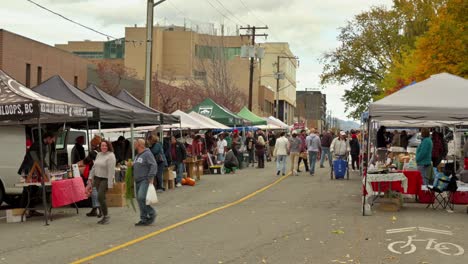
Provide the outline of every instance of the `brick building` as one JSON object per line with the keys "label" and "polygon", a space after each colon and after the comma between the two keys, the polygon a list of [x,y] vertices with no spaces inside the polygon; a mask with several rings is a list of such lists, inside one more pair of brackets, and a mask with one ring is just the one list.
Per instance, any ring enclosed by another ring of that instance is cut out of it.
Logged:
{"label": "brick building", "polygon": [[304,122],[307,128],[317,128],[321,133],[326,127],[326,110],[326,95],[320,91],[311,89],[307,89],[304,91],[297,91],[297,101],[296,116],[300,122]]}
{"label": "brick building", "polygon": [[59,75],[75,86],[84,89],[87,85],[87,66],[89,62],[87,60],[46,44],[0,29],[0,68],[25,86],[31,88],[39,84],[49,78],[55,75]]}

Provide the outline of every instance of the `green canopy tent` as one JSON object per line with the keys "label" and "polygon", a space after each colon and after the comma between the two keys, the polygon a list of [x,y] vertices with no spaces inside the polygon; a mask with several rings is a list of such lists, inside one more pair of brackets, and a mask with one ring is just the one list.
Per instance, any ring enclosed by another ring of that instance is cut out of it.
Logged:
{"label": "green canopy tent", "polygon": [[189,113],[193,111],[216,121],[227,126],[234,127],[238,127],[244,125],[243,119],[237,115],[233,113],[227,109],[219,105],[211,99],[209,97],[192,109],[188,111]]}
{"label": "green canopy tent", "polygon": [[237,114],[238,116],[248,120],[252,122],[250,123],[254,126],[262,125],[266,125],[268,123],[264,119],[256,115],[252,112],[246,107],[244,106],[238,114]]}

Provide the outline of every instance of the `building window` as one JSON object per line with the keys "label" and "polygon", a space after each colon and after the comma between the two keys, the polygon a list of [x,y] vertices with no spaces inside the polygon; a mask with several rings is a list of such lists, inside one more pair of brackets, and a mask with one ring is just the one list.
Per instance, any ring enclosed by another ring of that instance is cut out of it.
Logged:
{"label": "building window", "polygon": [[238,56],[240,56],[241,51],[241,47],[220,47],[206,46],[196,45],[195,48],[195,54],[197,58],[202,59],[222,59],[231,60]]}
{"label": "building window", "polygon": [[88,59],[100,59],[104,58],[104,53],[102,52],[87,52],[75,51],[72,53],[80,57]]}
{"label": "building window", "polygon": [[194,70],[193,73],[194,79],[199,80],[206,80],[206,72],[204,71],[200,71]]}
{"label": "building window", "polygon": [[26,65],[26,74],[25,78],[26,76],[25,80],[26,78],[25,83],[26,87],[30,88],[30,84],[31,72],[31,66],[28,62]]}
{"label": "building window", "polygon": [[42,68],[43,67],[39,66],[37,68],[37,85],[41,84],[42,82]]}
{"label": "building window", "polygon": [[78,76],[74,76],[74,86],[77,87],[78,87]]}

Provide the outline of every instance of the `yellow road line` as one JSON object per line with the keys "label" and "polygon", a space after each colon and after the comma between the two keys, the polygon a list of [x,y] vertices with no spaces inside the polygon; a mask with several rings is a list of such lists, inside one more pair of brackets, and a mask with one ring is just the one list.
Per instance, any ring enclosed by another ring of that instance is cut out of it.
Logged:
{"label": "yellow road line", "polygon": [[130,246],[136,244],[145,240],[156,236],[162,233],[169,231],[178,227],[197,220],[201,218],[205,217],[214,213],[239,204],[261,193],[277,184],[285,179],[291,175],[291,173],[286,174],[288,175],[283,176],[272,183],[238,200],[217,208],[210,210],[206,212],[185,220],[181,221],[177,223],[148,234],[127,242],[97,253],[81,259],[75,261],[70,264],[79,264],[84,263],[99,257],[104,256],[116,251]]}

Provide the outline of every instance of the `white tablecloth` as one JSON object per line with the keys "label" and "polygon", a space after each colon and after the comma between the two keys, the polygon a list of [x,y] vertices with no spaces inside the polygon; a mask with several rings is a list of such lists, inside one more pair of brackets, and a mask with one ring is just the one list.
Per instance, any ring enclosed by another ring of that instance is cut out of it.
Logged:
{"label": "white tablecloth", "polygon": [[[373,193],[373,189],[371,183],[374,182],[390,182],[401,181],[402,188],[403,188],[405,193],[407,192],[408,186],[408,180],[406,176],[402,173],[390,173],[386,174],[367,174],[367,182],[366,187],[367,195],[371,195]],[[363,178],[363,185],[365,182],[365,178]]]}

